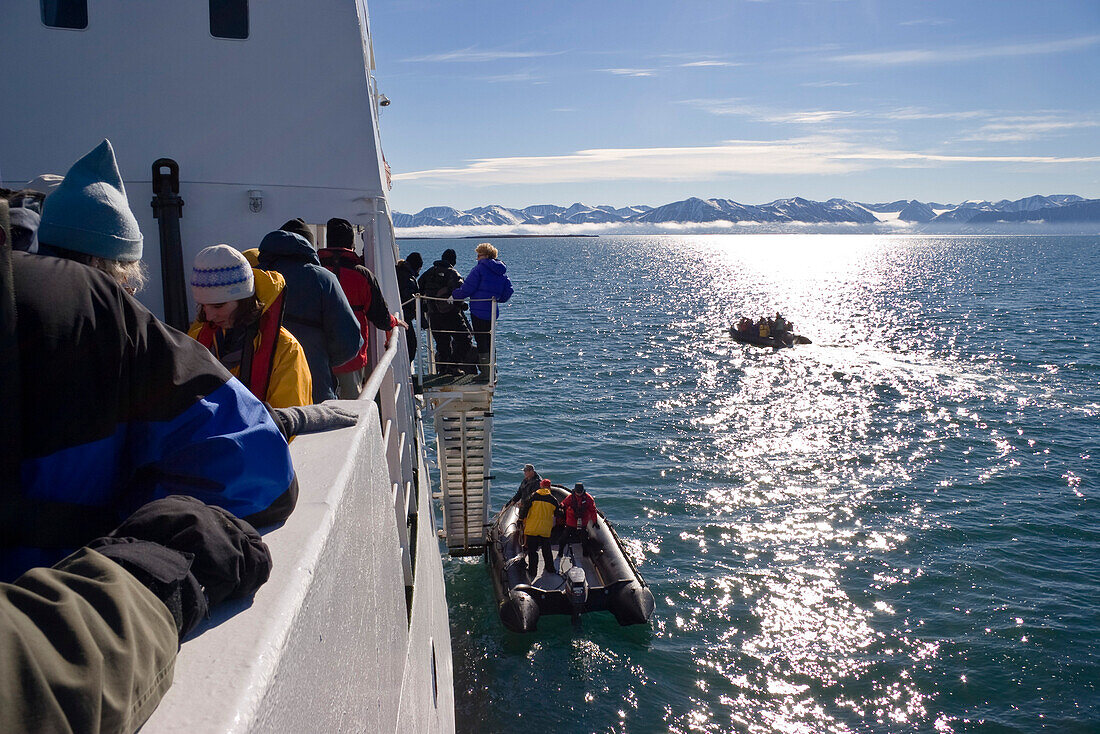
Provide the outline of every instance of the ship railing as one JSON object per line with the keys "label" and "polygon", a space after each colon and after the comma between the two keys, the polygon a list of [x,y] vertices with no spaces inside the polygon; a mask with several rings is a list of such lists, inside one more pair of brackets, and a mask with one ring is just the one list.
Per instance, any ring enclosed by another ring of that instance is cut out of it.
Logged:
{"label": "ship railing", "polygon": [[[416,307],[415,324],[410,324],[410,328],[417,329],[419,342],[424,344],[424,349],[417,349],[417,373],[422,376],[437,376],[445,374],[450,370],[468,368],[472,363],[460,360],[457,354],[452,360],[441,360],[438,352],[434,335],[451,334],[468,334],[476,347],[475,331],[472,326],[467,330],[455,330],[433,329],[429,318],[425,318],[425,302],[431,301],[457,304],[463,301],[417,294],[414,296]],[[471,302],[478,301],[489,302],[491,306],[491,313],[489,335],[490,342],[489,361],[485,375],[487,384],[492,386],[496,385],[497,369],[497,338],[496,330],[498,303],[496,297],[485,299],[467,299]],[[465,323],[466,319],[464,312],[458,312]],[[422,327],[425,320],[429,325]],[[481,365],[475,365],[480,371]]]}
{"label": "ship railing", "polygon": [[[401,545],[401,560],[407,587],[411,587],[415,570],[415,532],[418,508],[416,488],[418,484],[420,451],[417,426],[417,406],[412,384],[412,369],[403,333],[396,329],[383,349],[380,341],[372,340],[372,370],[360,394],[360,400],[374,400],[378,406],[391,489],[391,499]],[[363,257],[376,274],[387,303],[399,302],[395,268],[397,257],[397,248],[391,218],[384,198],[369,198],[364,200],[368,205],[372,220],[363,231]]]}
{"label": "ship railing", "polygon": [[[410,520],[415,511],[414,482],[410,479],[407,483],[403,481],[403,457],[410,451],[413,438],[412,426],[402,426],[399,417],[405,413],[400,408],[400,400],[408,389],[407,384],[396,380],[394,362],[401,339],[394,335],[360,393],[360,400],[377,401],[382,423],[382,437],[391,483],[391,496],[401,549],[401,560],[406,588],[413,585],[412,547],[410,541]],[[383,395],[383,385],[391,387]]]}

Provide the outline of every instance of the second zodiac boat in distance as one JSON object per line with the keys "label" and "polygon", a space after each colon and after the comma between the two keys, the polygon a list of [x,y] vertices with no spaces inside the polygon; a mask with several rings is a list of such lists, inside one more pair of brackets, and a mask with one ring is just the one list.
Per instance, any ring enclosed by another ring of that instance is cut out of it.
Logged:
{"label": "second zodiac boat in distance", "polygon": [[[520,502],[514,502],[505,506],[490,524],[487,556],[500,616],[505,626],[515,632],[535,631],[539,617],[546,614],[566,614],[574,616],[595,611],[610,611],[621,625],[643,624],[649,621],[655,606],[654,597],[614,529],[601,511],[597,510],[599,521],[595,527],[589,527],[586,542],[570,544],[561,561],[559,572],[546,568],[533,579],[528,575],[523,534],[520,524]],[[554,497],[560,502],[569,495],[564,486],[551,486]],[[551,538],[555,548],[564,527],[554,527]]]}
{"label": "second zodiac boat in distance", "polygon": [[762,337],[755,333],[738,331],[735,325],[731,325],[729,331],[732,338],[738,342],[764,347],[778,348],[790,347],[796,344],[810,344],[813,342],[807,337],[792,333],[786,333],[781,336],[774,336]]}

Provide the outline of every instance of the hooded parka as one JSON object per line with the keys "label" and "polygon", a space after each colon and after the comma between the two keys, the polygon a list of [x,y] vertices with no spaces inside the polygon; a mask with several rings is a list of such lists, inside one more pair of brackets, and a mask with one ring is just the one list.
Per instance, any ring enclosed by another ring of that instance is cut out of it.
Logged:
{"label": "hooded parka", "polygon": [[487,321],[492,318],[493,311],[491,299],[495,298],[498,303],[507,303],[514,291],[511,283],[506,273],[507,269],[504,263],[497,259],[489,259],[485,258],[478,261],[461,286],[456,288],[451,295],[456,299],[470,299],[470,311],[472,315]]}
{"label": "hooded parka", "polygon": [[321,266],[317,253],[305,238],[293,233],[277,230],[266,235],[259,246],[258,265],[261,269],[278,271],[286,279],[286,298],[283,323],[301,344],[310,368],[314,404],[337,398],[336,383],[332,375],[333,368],[341,366],[356,356],[362,344],[359,324],[336,276]]}
{"label": "hooded parka", "polygon": [[[243,376],[242,381],[258,399],[265,401],[273,407],[280,408],[312,404],[312,383],[310,370],[302,346],[287,329],[281,325],[285,286],[285,279],[280,273],[252,268],[256,295],[264,307],[252,345],[252,358],[263,374],[250,370],[253,374]],[[220,349],[220,337],[224,332],[208,322],[195,321],[190,328],[189,334],[209,349],[236,377],[240,378],[241,362],[231,365],[225,364]],[[266,376],[266,390],[260,395],[260,387]],[[273,350],[271,346],[271,335],[275,336]]]}
{"label": "hooded parka", "polygon": [[16,364],[10,366],[18,375],[20,444],[14,445],[22,481],[4,486],[7,503],[0,517],[6,547],[0,548],[0,580],[10,580],[31,566],[49,566],[70,551],[107,532],[141,505],[171,494],[185,494],[223,508],[259,527],[287,518],[294,506],[298,492],[287,442],[264,405],[194,340],[163,324],[105,273],[70,260],[12,252],[18,345]]}

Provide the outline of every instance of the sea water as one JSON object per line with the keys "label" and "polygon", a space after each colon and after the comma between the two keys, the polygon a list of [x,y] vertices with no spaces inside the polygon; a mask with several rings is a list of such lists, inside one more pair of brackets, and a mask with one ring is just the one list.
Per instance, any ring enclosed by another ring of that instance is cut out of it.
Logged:
{"label": "sea water", "polygon": [[[500,381],[494,401],[494,511],[516,490],[526,461],[557,483],[583,482],[626,542],[658,603],[651,626],[619,627],[609,614],[587,614],[577,628],[565,617],[543,617],[535,634],[513,635],[499,623],[486,564],[474,559],[446,559],[459,732],[767,732],[1100,731],[1100,507],[1097,498],[1100,453],[1100,239],[1092,237],[914,237],[769,235],[495,239],[517,292],[499,321]],[[776,351],[733,343],[726,330],[736,318],[781,312],[814,344]],[[421,251],[427,264],[453,246],[464,274],[473,264],[475,240],[402,241],[402,252]]]}

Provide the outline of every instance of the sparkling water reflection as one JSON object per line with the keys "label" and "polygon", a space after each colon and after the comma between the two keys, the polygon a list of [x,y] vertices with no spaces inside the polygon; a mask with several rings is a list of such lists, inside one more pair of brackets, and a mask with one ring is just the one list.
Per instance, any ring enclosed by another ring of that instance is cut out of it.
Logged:
{"label": "sparkling water reflection", "polygon": [[[498,241],[518,290],[501,323],[502,386],[496,399],[496,504],[509,497],[526,460],[558,482],[585,481],[628,542],[659,602],[652,629],[620,628],[610,618],[588,617],[577,631],[564,619],[543,619],[537,634],[519,638],[500,627],[483,565],[448,560],[460,731],[503,731],[525,723],[545,731],[816,732],[1001,730],[1089,730],[1100,725],[1099,680],[1100,517],[1095,496],[1100,407],[1099,286],[1096,240],[1087,238],[889,238],[802,235],[661,237]],[[725,330],[735,315],[773,313],[780,309],[814,345],[775,352],[733,344]],[[431,260],[447,246],[466,253],[473,241],[403,242]]]}

